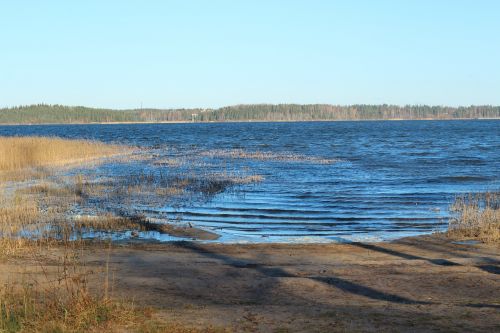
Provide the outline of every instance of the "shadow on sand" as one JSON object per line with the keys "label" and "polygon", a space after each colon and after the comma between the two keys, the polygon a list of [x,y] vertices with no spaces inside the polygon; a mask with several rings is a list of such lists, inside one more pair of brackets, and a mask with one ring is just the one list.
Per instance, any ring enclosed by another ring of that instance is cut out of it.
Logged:
{"label": "shadow on sand", "polygon": [[[375,300],[404,304],[418,304],[422,305],[433,303],[414,300],[404,297],[376,290],[376,289],[369,287],[334,276],[309,276],[307,278],[342,290],[353,294],[366,297]],[[290,273],[281,268],[266,267],[255,262],[247,260],[237,260],[229,256],[211,251],[195,243],[189,242],[177,242],[175,245],[182,248],[190,250],[209,258],[221,261],[225,264],[237,268],[250,268],[268,277],[285,277],[298,278],[301,277]]]}

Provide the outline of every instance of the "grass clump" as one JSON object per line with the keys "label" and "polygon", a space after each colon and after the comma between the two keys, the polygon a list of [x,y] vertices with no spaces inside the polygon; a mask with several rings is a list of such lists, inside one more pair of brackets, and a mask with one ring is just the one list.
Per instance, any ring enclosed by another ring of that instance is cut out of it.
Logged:
{"label": "grass clump", "polygon": [[500,191],[462,195],[456,199],[451,208],[455,216],[449,221],[448,236],[453,238],[470,239],[476,239],[488,243],[500,243]]}
{"label": "grass clump", "polygon": [[106,299],[92,296],[87,290],[82,288],[71,294],[65,294],[54,289],[40,291],[33,288],[28,284],[19,286],[0,289],[0,332],[79,332],[96,331],[99,327],[102,331],[112,322],[118,319],[123,320],[127,313],[126,309]]}

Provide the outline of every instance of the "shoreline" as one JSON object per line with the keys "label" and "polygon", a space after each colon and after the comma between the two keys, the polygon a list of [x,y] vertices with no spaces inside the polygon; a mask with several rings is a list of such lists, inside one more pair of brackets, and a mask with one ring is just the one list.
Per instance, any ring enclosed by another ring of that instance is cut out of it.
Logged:
{"label": "shoreline", "polygon": [[500,120],[500,118],[446,118],[442,119],[432,118],[412,119],[398,118],[393,119],[362,119],[324,120],[273,120],[269,121],[263,120],[241,120],[219,121],[155,121],[133,122],[83,122],[61,123],[0,123],[0,126],[41,126],[48,125],[46,126],[63,125],[123,125],[146,124],[213,124],[236,123],[295,123],[334,122],[367,122],[390,121],[458,121],[469,120],[473,121],[492,120]]}
{"label": "shoreline", "polygon": [[[420,232],[399,232],[396,234],[384,233],[360,235],[338,236],[322,237],[324,236],[300,236],[281,238],[273,238],[258,236],[239,237],[193,224],[187,224],[181,225],[171,222],[159,222],[154,219],[148,218],[146,224],[146,230],[140,231],[136,237],[125,238],[118,240],[122,244],[166,244],[178,242],[190,241],[197,242],[201,244],[222,245],[288,245],[317,245],[340,244],[363,243],[390,243],[402,239],[414,237],[423,237],[442,234],[446,232],[446,228],[438,231]],[[166,235],[177,239],[162,239],[161,235]],[[149,232],[159,232],[160,237],[156,237]]]}

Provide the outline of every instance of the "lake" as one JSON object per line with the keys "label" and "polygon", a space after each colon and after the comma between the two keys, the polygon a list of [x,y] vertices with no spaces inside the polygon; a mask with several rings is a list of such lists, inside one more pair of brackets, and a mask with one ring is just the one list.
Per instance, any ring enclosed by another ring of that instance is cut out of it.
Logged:
{"label": "lake", "polygon": [[[347,122],[247,123],[128,124],[96,125],[60,125],[0,126],[0,135],[7,136],[33,135],[91,139],[140,147],[147,158],[135,158],[126,163],[109,163],[98,166],[95,170],[77,169],[69,173],[83,172],[93,177],[119,176],[124,177],[141,173],[187,174],[205,172],[260,176],[262,182],[242,184],[236,188],[216,193],[208,198],[173,202],[160,198],[146,202],[136,201],[126,205],[119,202],[110,202],[108,210],[127,208],[151,217],[178,219],[221,234],[221,242],[318,242],[364,240],[386,240],[445,229],[449,216],[449,206],[458,194],[500,189],[500,120],[457,120],[452,121],[381,121]],[[154,234],[143,237],[163,238]]]}

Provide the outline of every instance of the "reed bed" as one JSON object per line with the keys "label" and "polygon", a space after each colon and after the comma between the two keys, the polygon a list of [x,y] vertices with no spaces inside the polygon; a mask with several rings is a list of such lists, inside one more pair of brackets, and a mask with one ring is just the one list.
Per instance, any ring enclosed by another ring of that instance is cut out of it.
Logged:
{"label": "reed bed", "polygon": [[474,194],[468,194],[457,197],[451,208],[455,216],[449,220],[448,236],[453,238],[466,239],[475,239],[489,243],[500,243],[500,191]]}
{"label": "reed bed", "polygon": [[298,163],[329,164],[337,163],[343,161],[338,159],[330,159],[318,157],[301,155],[292,153],[279,153],[264,151],[247,151],[240,149],[217,149],[201,152],[199,155],[212,158],[249,159],[267,161],[294,162]]}
{"label": "reed bed", "polygon": [[40,137],[0,137],[0,172],[6,172],[17,171],[23,169],[83,162],[97,158],[113,156],[122,153],[125,148],[120,146],[106,144],[93,141],[81,140],[71,140],[58,138]]}
{"label": "reed bed", "polygon": [[97,200],[101,199],[105,200],[109,203],[118,200],[143,200],[147,197],[154,202],[159,200],[164,203],[168,202],[173,203],[181,200],[185,203],[200,199],[201,200],[206,200],[218,193],[237,188],[238,186],[261,182],[265,179],[260,175],[219,172],[197,172],[173,173],[151,172],[130,173],[125,177],[118,177],[114,179],[108,179],[103,182],[95,182],[83,180],[82,185],[82,194],[86,197],[92,197]]}

